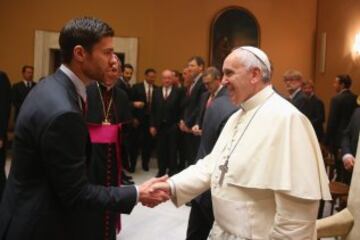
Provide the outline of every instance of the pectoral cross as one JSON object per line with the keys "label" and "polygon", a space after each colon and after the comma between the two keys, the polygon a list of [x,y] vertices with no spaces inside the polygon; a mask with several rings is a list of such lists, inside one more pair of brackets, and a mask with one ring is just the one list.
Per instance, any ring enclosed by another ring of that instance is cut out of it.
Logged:
{"label": "pectoral cross", "polygon": [[222,186],[225,175],[227,173],[228,169],[228,159],[227,159],[224,164],[223,164],[219,166],[219,171],[220,169],[221,173],[219,180],[219,185]]}

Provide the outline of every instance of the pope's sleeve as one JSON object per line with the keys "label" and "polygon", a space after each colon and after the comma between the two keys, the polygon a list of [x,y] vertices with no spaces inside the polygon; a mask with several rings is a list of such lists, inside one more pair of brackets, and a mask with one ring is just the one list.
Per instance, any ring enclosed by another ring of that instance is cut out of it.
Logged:
{"label": "pope's sleeve", "polygon": [[319,204],[319,200],[307,200],[298,198],[283,194],[284,193],[275,192],[276,212],[273,227],[269,235],[270,239],[274,240],[291,239],[303,239],[316,240],[316,233],[315,224],[317,216]]}
{"label": "pope's sleeve", "polygon": [[212,158],[212,154],[210,154],[203,159],[199,160],[196,164],[191,166],[179,173],[170,178],[170,187],[171,185],[173,195],[172,198],[173,203],[178,207],[184,204],[210,188],[211,178],[214,166],[214,162]]}

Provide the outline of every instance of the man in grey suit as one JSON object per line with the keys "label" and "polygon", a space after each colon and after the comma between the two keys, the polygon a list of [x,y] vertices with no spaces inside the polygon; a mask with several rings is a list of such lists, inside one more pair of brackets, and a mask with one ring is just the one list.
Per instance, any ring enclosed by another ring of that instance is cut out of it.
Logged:
{"label": "man in grey suit", "polygon": [[[210,153],[218,138],[222,129],[230,115],[237,110],[236,106],[231,103],[227,90],[221,83],[221,72],[214,67],[209,67],[204,72],[202,81],[207,90],[202,96],[201,101],[201,110],[197,120],[197,124],[192,128],[193,134],[201,136],[200,145],[198,150],[196,159],[201,159]],[[210,189],[208,191],[200,195],[192,201],[192,205],[187,232],[187,240],[206,240],[213,224],[214,218],[212,209],[211,194]]]}
{"label": "man in grey suit", "polygon": [[[83,239],[84,233],[93,231],[79,213],[93,209],[102,209],[120,213],[130,213],[138,200],[149,207],[169,198],[164,192],[151,193],[151,183],[166,179],[153,179],[137,187],[133,186],[125,187],[108,187],[89,184],[86,173],[90,150],[89,145],[89,136],[84,118],[86,110],[86,84],[90,83],[91,79],[103,80],[105,72],[110,70],[116,63],[113,47],[113,40],[114,32],[109,25],[97,19],[84,17],[74,19],[67,23],[60,33],[59,42],[63,63],[59,70],[42,81],[30,92],[23,105],[18,118],[15,130],[15,139],[13,145],[13,160],[9,176],[0,207],[0,239],[7,240],[33,239],[40,240],[50,239],[61,240]],[[87,234],[95,240],[95,235]]]}

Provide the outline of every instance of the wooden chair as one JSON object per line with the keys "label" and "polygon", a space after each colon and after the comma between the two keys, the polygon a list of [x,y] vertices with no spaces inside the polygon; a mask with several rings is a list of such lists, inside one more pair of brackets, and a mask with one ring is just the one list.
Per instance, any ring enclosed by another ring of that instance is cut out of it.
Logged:
{"label": "wooden chair", "polygon": [[[338,200],[341,202],[342,202],[341,200],[347,199],[347,198],[349,191],[349,185],[345,184],[340,182],[332,181],[329,185],[331,196],[332,194],[331,209],[331,215],[333,214],[335,205],[337,200]],[[341,206],[342,209],[337,209],[340,210],[341,210],[347,206]]]}

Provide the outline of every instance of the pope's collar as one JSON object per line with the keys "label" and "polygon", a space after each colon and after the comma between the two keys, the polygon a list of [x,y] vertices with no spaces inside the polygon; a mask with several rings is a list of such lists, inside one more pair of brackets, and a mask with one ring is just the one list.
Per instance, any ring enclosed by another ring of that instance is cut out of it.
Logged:
{"label": "pope's collar", "polygon": [[250,110],[264,103],[274,92],[273,88],[272,90],[272,85],[269,85],[257,93],[249,99],[244,102],[240,104],[240,106],[245,112]]}

